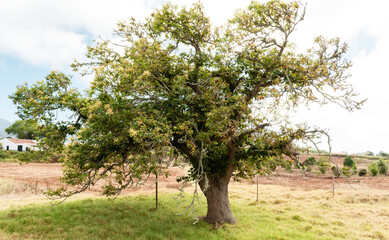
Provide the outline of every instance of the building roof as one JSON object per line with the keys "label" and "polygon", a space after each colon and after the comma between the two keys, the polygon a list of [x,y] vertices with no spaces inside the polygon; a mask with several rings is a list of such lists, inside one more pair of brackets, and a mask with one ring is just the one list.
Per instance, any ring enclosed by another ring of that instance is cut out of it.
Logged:
{"label": "building roof", "polygon": [[36,142],[34,140],[26,139],[21,139],[9,138],[5,138],[8,140],[16,144],[34,144],[35,146]]}

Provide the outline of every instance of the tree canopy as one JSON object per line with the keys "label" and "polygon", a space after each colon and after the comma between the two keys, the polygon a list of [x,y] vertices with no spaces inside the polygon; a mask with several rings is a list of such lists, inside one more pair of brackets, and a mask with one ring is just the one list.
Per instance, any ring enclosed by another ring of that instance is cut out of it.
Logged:
{"label": "tree canopy", "polygon": [[39,134],[38,125],[36,121],[28,120],[16,120],[12,125],[5,129],[6,133],[8,134],[12,134],[16,135],[17,138],[22,139],[35,139],[37,138]]}
{"label": "tree canopy", "polygon": [[[231,177],[248,178],[267,171],[282,163],[282,155],[294,158],[301,150],[294,142],[300,140],[312,140],[321,131],[302,125],[291,125],[281,117],[279,110],[311,102],[322,104],[333,102],[349,110],[358,109],[362,103],[354,99],[356,95],[346,81],[351,63],[343,58],[348,46],[337,39],[327,39],[321,36],[314,39],[314,46],[303,53],[297,53],[294,44],[289,42],[290,36],[304,17],[306,7],[300,2],[285,3],[278,1],[271,1],[265,4],[253,2],[246,9],[237,11],[234,17],[222,26],[215,27],[205,14],[201,3],[196,3],[190,8],[181,8],[168,3],[141,22],[132,18],[118,23],[115,33],[120,37],[120,42],[101,40],[88,47],[88,62],[75,62],[72,67],[83,74],[93,74],[94,78],[86,92],[82,93],[71,87],[71,78],[60,72],[51,72],[45,80],[32,85],[21,85],[11,97],[17,105],[19,116],[23,119],[34,119],[40,122],[47,133],[40,143],[50,150],[62,151],[64,141],[68,135],[73,137],[67,149],[63,183],[79,187],[75,190],[58,189],[54,194],[66,196],[83,191],[100,179],[105,179],[104,194],[109,195],[118,194],[125,188],[141,183],[145,177],[162,166],[158,160],[166,152],[183,157],[192,167],[186,179],[197,182],[207,198],[208,212],[205,220],[214,223],[235,223],[228,201],[228,184]],[[66,121],[56,121],[57,111],[72,111],[73,117]]]}
{"label": "tree canopy", "polygon": [[346,166],[352,168],[355,164],[354,160],[350,157],[352,156],[349,156],[349,155],[345,157],[343,162],[343,166]]}

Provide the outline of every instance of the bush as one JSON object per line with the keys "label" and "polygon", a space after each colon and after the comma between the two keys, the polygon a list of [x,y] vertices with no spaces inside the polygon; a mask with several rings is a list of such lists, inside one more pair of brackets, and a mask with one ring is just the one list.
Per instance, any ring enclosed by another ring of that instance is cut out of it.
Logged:
{"label": "bush", "polygon": [[317,163],[315,157],[312,156],[308,158],[304,161],[303,165],[304,164],[306,166],[315,165]]}
{"label": "bush", "polygon": [[310,166],[309,165],[306,169],[307,172],[311,172],[312,171],[312,167]]}
{"label": "bush", "polygon": [[378,163],[377,166],[380,174],[385,175],[386,175],[388,171],[388,167],[382,159],[379,159],[377,163]]}
{"label": "bush", "polygon": [[352,174],[354,175],[358,173],[358,170],[356,165],[354,164],[352,168]]}
{"label": "bush", "polygon": [[358,176],[365,176],[367,174],[367,170],[365,169],[361,169],[360,171],[359,169]]}
{"label": "bush", "polygon": [[9,151],[0,150],[0,162],[36,162],[40,163],[45,162],[63,162],[64,155],[62,154],[57,154],[55,153],[51,155],[49,155],[45,152],[41,151],[26,151],[22,152],[9,150]]}
{"label": "bush", "polygon": [[345,166],[351,168],[355,165],[355,163],[351,157],[349,156],[348,156],[344,159],[343,166]]}
{"label": "bush", "polygon": [[8,157],[6,151],[5,151],[1,149],[0,150],[0,162],[4,159]]}
{"label": "bush", "polygon": [[379,172],[378,166],[377,163],[373,162],[375,163],[370,163],[372,164],[368,165],[369,173],[371,176],[377,176]]}
{"label": "bush", "polygon": [[329,167],[330,166],[328,162],[324,161],[320,161],[319,164],[319,169],[322,174],[325,174]]}
{"label": "bush", "polygon": [[346,177],[350,177],[352,174],[351,168],[347,166],[343,166],[341,170],[344,176]]}
{"label": "bush", "polygon": [[15,151],[8,151],[0,150],[0,162],[19,162],[19,157],[20,159],[21,152]]}
{"label": "bush", "polygon": [[293,172],[291,167],[293,166],[291,164],[287,164],[285,165],[285,169],[288,173],[292,173]]}
{"label": "bush", "polygon": [[340,177],[341,173],[338,168],[339,167],[333,166],[332,165],[331,169],[335,177]]}

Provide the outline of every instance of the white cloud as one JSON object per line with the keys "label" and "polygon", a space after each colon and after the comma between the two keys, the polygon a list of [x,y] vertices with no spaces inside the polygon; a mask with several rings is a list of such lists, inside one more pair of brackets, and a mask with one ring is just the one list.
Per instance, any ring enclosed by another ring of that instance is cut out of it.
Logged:
{"label": "white cloud", "polygon": [[78,1],[74,0],[62,1],[40,0],[33,1],[25,0],[17,0],[13,1],[2,1],[2,5],[0,9],[0,31],[3,35],[0,39],[0,53],[10,55],[21,59],[29,64],[36,66],[49,66],[55,68],[61,68],[70,64],[74,58],[79,58],[85,53],[88,37],[96,38],[99,36],[108,37],[112,35],[114,27],[119,20],[127,19],[132,16],[137,17],[142,17],[149,14],[153,1],[145,1],[134,3],[133,1],[119,0],[111,1],[99,0],[95,1],[91,0]]}
{"label": "white cloud", "polygon": [[80,56],[84,51],[86,47],[85,40],[85,36],[71,32],[64,31],[60,29],[50,28],[44,29],[38,26],[36,26],[29,28],[22,28],[18,26],[14,26],[12,29],[8,29],[7,34],[0,39],[0,48],[2,52],[21,59],[30,64],[37,66],[49,65],[54,68],[60,68],[65,65],[69,65],[74,57]]}

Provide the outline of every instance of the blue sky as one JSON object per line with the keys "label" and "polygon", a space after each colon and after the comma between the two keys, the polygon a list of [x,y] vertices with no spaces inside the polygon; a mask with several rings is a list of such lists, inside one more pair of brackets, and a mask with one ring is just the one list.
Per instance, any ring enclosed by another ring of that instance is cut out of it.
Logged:
{"label": "blue sky", "polygon": [[[69,66],[75,58],[83,60],[86,46],[99,37],[111,38],[116,22],[133,16],[140,19],[151,13],[152,10],[167,1],[159,0],[142,0],[138,1],[118,0],[69,0],[65,1],[55,0],[16,0],[10,1],[0,0],[0,117],[13,122],[18,119],[15,114],[16,108],[8,97],[23,82],[33,83],[42,79],[52,70],[59,70],[74,76],[74,85],[80,89],[88,87],[90,79],[81,77],[71,72]],[[385,107],[389,104],[387,64],[389,53],[389,18],[386,11],[389,4],[382,0],[354,0],[330,0],[324,1],[308,0],[306,17],[291,40],[298,44],[298,49],[305,49],[312,45],[313,37],[320,35],[331,37],[338,36],[350,46],[347,57],[355,63],[351,71],[352,76],[349,80],[361,97],[369,99],[362,110],[350,113],[334,105],[328,105],[323,107],[313,106],[309,109],[301,108],[291,117],[297,122],[305,121],[309,123],[329,130],[334,151],[360,152],[368,150],[376,153],[381,150],[389,151],[389,129],[386,122],[389,117]],[[247,6],[250,0],[205,0],[203,3],[208,14],[215,24],[220,24],[233,15],[234,10]],[[175,0],[171,2],[189,5],[193,0]]]}

